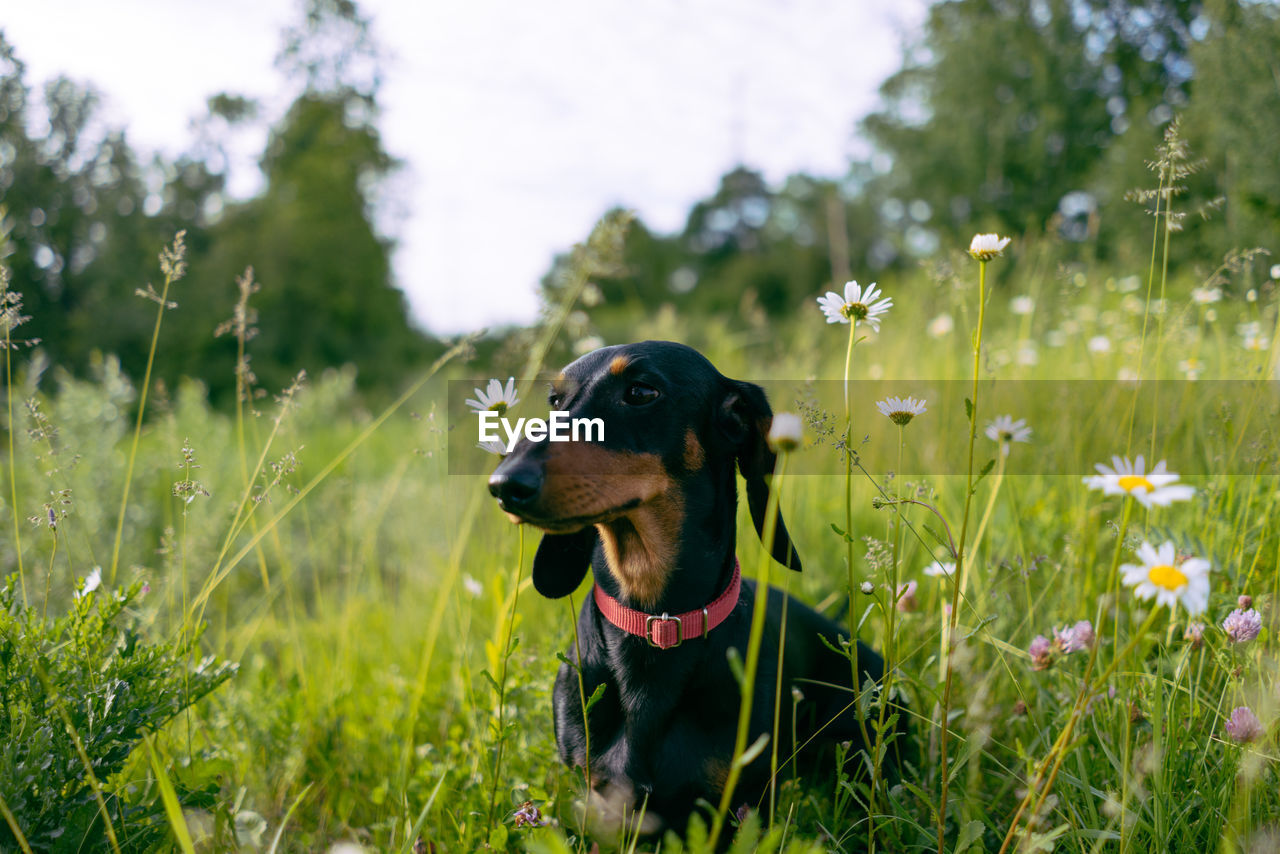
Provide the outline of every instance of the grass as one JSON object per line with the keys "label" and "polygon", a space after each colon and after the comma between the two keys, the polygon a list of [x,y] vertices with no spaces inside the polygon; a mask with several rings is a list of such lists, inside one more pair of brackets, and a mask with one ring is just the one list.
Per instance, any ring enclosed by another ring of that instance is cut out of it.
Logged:
{"label": "grass", "polygon": [[[1278,834],[1276,606],[1280,599],[1280,484],[1256,430],[1274,419],[1278,286],[1252,256],[1202,276],[1160,269],[1167,230],[1157,229],[1150,271],[1060,266],[1052,242],[1021,240],[992,266],[978,369],[982,409],[971,425],[961,404],[973,377],[977,267],[959,255],[942,268],[879,283],[896,302],[879,335],[857,346],[851,432],[859,455],[849,507],[836,438],[845,434],[839,384],[843,338],[806,307],[794,320],[695,318],[658,310],[633,334],[692,342],[730,376],[768,381],[776,410],[808,403],[810,447],[796,452],[781,506],[807,570],[789,583],[800,598],[839,607],[851,583],[872,582],[873,594],[851,593],[861,638],[894,653],[896,685],[909,700],[920,761],[873,792],[846,776],[778,788],[773,829],[761,832],[758,811],[736,828],[735,850],[937,850],[940,827],[946,851],[1242,851]],[[91,788],[103,847],[129,836],[132,806],[149,802],[167,825],[164,845],[185,850],[320,850],[345,839],[378,851],[589,850],[571,806],[584,782],[557,761],[549,697],[558,654],[571,647],[574,606],[534,595],[526,563],[532,550],[487,497],[483,476],[449,474],[450,427],[469,428],[448,405],[447,381],[475,371],[449,363],[383,413],[364,412],[348,372],[318,377],[271,405],[247,396],[234,416],[211,411],[200,387],[134,388],[109,357],[85,380],[52,371],[31,351],[9,350],[4,515],[15,536],[0,546],[0,565],[17,576],[11,595],[42,620],[98,604],[73,595],[93,567],[137,590],[126,615],[141,643],[198,642],[178,663],[192,673],[204,654],[240,664],[235,676],[176,717],[160,719],[118,772]],[[1117,578],[1140,542],[1170,540],[1214,565],[1201,642],[1188,641],[1189,617],[1139,600]],[[1198,489],[1193,500],[1153,510],[1085,488],[1082,471],[1044,461],[1106,462],[1111,453],[1164,458]],[[492,369],[532,377],[557,341],[575,295],[609,260],[606,233],[571,268],[567,299],[516,363]],[[1070,421],[1051,394],[1002,394],[998,380],[1088,380],[1094,421]],[[1036,670],[1028,650],[1034,638],[1086,618],[1099,642]],[[966,391],[932,396],[929,410],[899,432],[870,406],[877,396],[915,394],[941,380]],[[958,586],[921,572],[948,552],[929,531],[960,533],[967,500],[973,512]],[[1007,410],[1036,432],[1005,459],[981,433],[985,420]],[[1244,593],[1264,618],[1259,638],[1234,645],[1220,625]],[[64,689],[49,727],[86,750],[73,692]],[[1236,707],[1249,705],[1265,727],[1261,738],[1238,745],[1224,727]],[[968,493],[962,450],[976,428],[977,462],[999,461]],[[662,851],[706,851],[706,827],[663,841]],[[1179,429],[1153,433],[1145,410],[1165,403],[1180,415]],[[748,568],[763,554],[743,510],[738,551]],[[1174,379],[1156,398],[1136,397],[1127,376]],[[1225,299],[1197,303],[1189,294],[1215,275]],[[894,608],[895,581],[917,581],[913,607]],[[517,826],[515,811],[529,801],[550,826]],[[1213,397],[1211,378],[1240,380],[1231,395]],[[24,826],[4,799],[2,827]],[[940,723],[950,708],[945,766]],[[159,302],[182,301],[179,280]],[[6,342],[21,331],[6,314]],[[939,814],[945,767],[947,810]]]}

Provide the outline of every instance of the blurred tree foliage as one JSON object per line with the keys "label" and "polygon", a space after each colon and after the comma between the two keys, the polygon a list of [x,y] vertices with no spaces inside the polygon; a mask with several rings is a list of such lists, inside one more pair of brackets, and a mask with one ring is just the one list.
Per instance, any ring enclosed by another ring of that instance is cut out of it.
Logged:
{"label": "blurred tree foliage", "polygon": [[[1222,0],[946,0],[932,6],[920,35],[906,50],[902,68],[883,83],[881,107],[860,125],[873,152],[837,181],[796,174],[775,185],[744,165],[727,173],[675,234],[657,234],[637,221],[627,241],[628,275],[598,284],[599,307],[569,323],[571,337],[590,344],[591,321],[618,335],[663,304],[693,315],[782,315],[846,278],[872,279],[965,243],[979,229],[1048,236],[1072,254],[1134,263],[1152,226],[1146,209],[1124,198],[1131,188],[1155,186],[1147,166],[1167,124],[1179,113],[1192,151],[1206,162],[1177,203],[1189,210],[1223,208],[1204,223],[1193,217],[1174,254],[1213,260],[1235,246],[1276,247],[1280,192],[1280,15],[1275,4]],[[83,371],[95,350],[117,352],[132,372],[143,364],[152,318],[131,295],[155,275],[155,253],[180,227],[188,230],[190,274],[173,295],[180,307],[165,318],[161,376],[198,375],[222,398],[234,387],[235,341],[213,338],[213,329],[233,311],[237,275],[254,265],[258,335],[250,345],[252,367],[264,389],[284,387],[295,372],[355,362],[364,389],[391,389],[411,365],[437,350],[407,320],[403,297],[393,286],[389,243],[376,227],[380,193],[397,167],[377,133],[381,64],[367,24],[352,0],[308,0],[300,20],[286,31],[277,64],[299,94],[275,125],[261,159],[264,188],[248,201],[229,200],[225,182],[230,140],[242,124],[260,121],[257,103],[228,93],[211,97],[187,155],[141,163],[122,132],[102,125],[93,91],[61,78],[34,97],[12,48],[0,38],[0,192],[12,226],[14,285],[25,294],[31,326],[55,363]],[[549,303],[557,300],[555,267],[542,284]]]}
{"label": "blurred tree foliage", "polygon": [[[835,277],[848,276],[850,263],[862,271],[874,264],[880,232],[865,198],[852,193],[849,184],[798,174],[771,188],[760,173],[741,166],[723,177],[716,192],[693,206],[680,234],[658,235],[637,219],[630,228],[625,251],[626,275],[596,282],[599,306],[592,314],[597,326],[614,338],[628,335],[636,320],[650,316],[664,303],[692,316],[716,315],[727,318],[758,313],[775,316],[790,313],[798,303]],[[542,282],[545,304],[559,303],[558,285],[564,256],[560,257]],[[843,220],[843,227],[833,228],[831,223]]]}
{"label": "blurred tree foliage", "polygon": [[1189,51],[1208,23],[1199,0],[1149,0],[1139,3],[1103,0],[954,0],[931,7],[921,42],[908,51],[905,66],[882,85],[883,108],[866,119],[862,127],[885,156],[875,188],[887,198],[928,204],[930,228],[950,243],[962,242],[977,229],[1015,233],[1053,229],[1068,240],[1082,241],[1102,237],[1102,251],[1110,247],[1098,228],[1099,217],[1123,202],[1124,192],[1144,179],[1141,166],[1160,139],[1160,129],[1188,102],[1193,74]]}
{"label": "blurred tree foliage", "polygon": [[1196,69],[1193,96],[1186,112],[1186,128],[1194,151],[1206,158],[1205,175],[1224,200],[1215,249],[1232,240],[1240,247],[1261,246],[1280,255],[1280,9],[1273,3],[1235,3],[1224,0],[1210,1],[1210,27],[1207,37],[1192,48],[1191,59]]}
{"label": "blurred tree foliage", "polygon": [[[882,84],[882,106],[860,124],[874,151],[838,182],[798,174],[773,187],[758,173],[741,166],[724,176],[715,193],[694,205],[680,234],[659,235],[637,222],[627,244],[628,276],[600,284],[601,304],[577,330],[583,342],[599,331],[611,340],[625,336],[631,323],[665,305],[697,315],[790,314],[837,281],[874,279],[888,269],[911,266],[947,247],[962,249],[977,230],[1046,237],[1057,244],[1062,260],[1103,258],[1137,267],[1149,250],[1152,225],[1148,207],[1127,199],[1132,189],[1156,187],[1150,163],[1169,123],[1181,114],[1184,138],[1204,163],[1175,200],[1176,208],[1207,215],[1188,218],[1173,253],[1209,269],[1233,247],[1265,246],[1277,251],[1280,189],[1280,19],[1276,4],[1221,0],[947,0],[933,5],[917,42],[907,47],[902,68]],[[549,303],[557,300],[555,267],[543,282]]]}
{"label": "blurred tree foliage", "polygon": [[865,191],[873,198],[900,258],[928,255],[937,237],[945,245],[964,245],[975,230],[1047,235],[1065,244],[1064,255],[1136,263],[1150,248],[1136,236],[1152,233],[1148,207],[1130,201],[1131,190],[1156,186],[1150,162],[1174,116],[1184,117],[1182,133],[1194,157],[1206,158],[1174,202],[1178,209],[1205,214],[1187,221],[1187,234],[1174,245],[1175,258],[1196,259],[1211,269],[1224,254],[1237,247],[1277,247],[1275,190],[1280,179],[1280,27],[1276,4],[1229,0],[949,0],[932,6],[920,42],[908,49],[903,68],[882,84],[882,109],[863,120],[862,129],[879,150]]}
{"label": "blurred tree foliage", "polygon": [[42,99],[31,96],[21,61],[0,32],[0,199],[11,225],[13,287],[23,293],[31,324],[23,330],[43,346],[53,363],[78,372],[86,369],[95,351],[116,352],[131,373],[143,370],[154,316],[133,294],[157,277],[156,255],[178,229],[186,229],[190,275],[170,294],[179,307],[165,315],[157,372],[169,382],[187,374],[206,381],[215,399],[225,399],[235,389],[236,342],[213,336],[216,327],[231,315],[237,297],[236,278],[251,264],[261,289],[253,298],[258,334],[249,345],[252,371],[266,391],[285,387],[296,373],[355,363],[364,390],[388,391],[438,347],[410,325],[404,297],[394,286],[390,262],[392,245],[375,227],[379,189],[398,166],[384,149],[376,126],[380,63],[365,20],[350,0],[309,0],[299,24],[287,30],[277,65],[301,89],[291,107],[272,129],[261,162],[264,181],[259,195],[236,202],[226,196],[227,146],[238,125],[257,120],[256,103],[227,93],[209,99],[208,114],[196,121],[192,150],[175,160],[140,163],[122,131],[103,126],[94,92],[63,78],[45,85]]}

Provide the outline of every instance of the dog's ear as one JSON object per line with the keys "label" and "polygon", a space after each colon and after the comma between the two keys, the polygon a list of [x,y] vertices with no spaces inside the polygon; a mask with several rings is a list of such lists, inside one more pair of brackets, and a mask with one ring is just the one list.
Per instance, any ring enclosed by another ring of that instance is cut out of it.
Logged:
{"label": "dog's ear", "polygon": [[593,525],[571,534],[544,534],[533,559],[532,577],[535,589],[544,597],[555,599],[564,597],[576,590],[588,570],[593,549],[598,535]]}
{"label": "dog's ear", "polygon": [[[766,477],[773,473],[776,457],[768,446],[767,437],[773,414],[762,388],[751,383],[728,380],[728,391],[721,406],[720,421],[733,448],[739,470],[745,480],[749,511],[756,529],[763,541],[769,492]],[[779,511],[775,521],[772,555],[780,563],[796,571],[801,570],[801,564]]]}

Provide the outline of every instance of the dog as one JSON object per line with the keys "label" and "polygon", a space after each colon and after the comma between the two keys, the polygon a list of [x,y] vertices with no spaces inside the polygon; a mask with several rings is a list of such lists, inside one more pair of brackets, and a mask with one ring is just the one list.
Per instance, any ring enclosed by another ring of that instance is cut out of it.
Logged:
{"label": "dog", "polygon": [[[671,829],[682,835],[698,801],[720,802],[734,752],[741,693],[727,656],[731,647],[745,658],[757,587],[742,578],[735,552],[737,493],[735,467],[745,480],[750,516],[763,539],[774,456],[766,441],[773,413],[760,386],[727,378],[696,350],[673,342],[649,341],[595,350],[569,365],[552,384],[548,403],[575,418],[603,419],[604,441],[534,442],[524,438],[498,466],[487,483],[510,520],[544,529],[531,570],[536,591],[555,600],[576,591],[591,566],[596,584],[582,606],[567,659],[579,665],[586,698],[605,686],[585,721],[578,672],[569,663],[560,666],[553,693],[555,737],[562,762],[584,769],[590,737],[588,821],[597,838],[617,833],[628,820],[642,836]],[[780,765],[799,747],[798,762],[807,767],[836,743],[851,742],[850,756],[863,747],[875,716],[862,704],[868,720],[859,720],[849,656],[837,651],[850,635],[837,623],[771,587],[750,719],[749,744],[772,730],[784,600],[786,612],[778,754]],[[769,784],[770,760],[766,749],[744,768],[733,803],[757,803]],[[780,514],[775,518],[772,557],[795,572],[801,563]],[[858,640],[859,687],[884,675],[882,657]]]}

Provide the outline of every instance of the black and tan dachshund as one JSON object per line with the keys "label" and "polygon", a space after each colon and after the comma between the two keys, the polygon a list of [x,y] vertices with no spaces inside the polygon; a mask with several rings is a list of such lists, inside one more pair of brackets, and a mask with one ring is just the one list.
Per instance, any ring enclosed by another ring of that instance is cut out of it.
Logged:
{"label": "black and tan dachshund", "polygon": [[[749,580],[740,583],[735,548],[737,494],[735,467],[744,477],[751,517],[758,532],[763,532],[774,455],[765,442],[773,414],[760,386],[727,378],[696,350],[672,342],[648,341],[597,350],[570,364],[552,385],[550,406],[575,418],[603,419],[605,436],[601,442],[520,442],[489,478],[490,490],[513,521],[531,524],[546,531],[533,560],[533,583],[542,595],[556,599],[576,591],[590,564],[597,585],[581,609],[577,627],[586,696],[604,684],[603,696],[589,711],[591,783],[586,809],[597,836],[614,833],[643,809],[642,834],[670,828],[682,834],[699,799],[718,804],[730,769],[741,696],[726,653],[734,647],[745,657],[756,588]],[[787,603],[779,761],[792,756],[792,687],[802,695],[795,723],[802,767],[839,741],[862,747],[864,727],[856,715],[849,657],[832,650],[849,632],[793,598]],[[772,730],[783,595],[771,589],[747,743]],[[571,766],[585,766],[587,745],[577,673],[562,664],[554,690],[555,735],[562,760]],[[755,804],[769,783],[769,751],[765,751],[745,768],[733,802]],[[781,563],[798,572],[801,565],[780,516],[771,553]],[[860,682],[882,678],[882,658],[859,641]]]}

